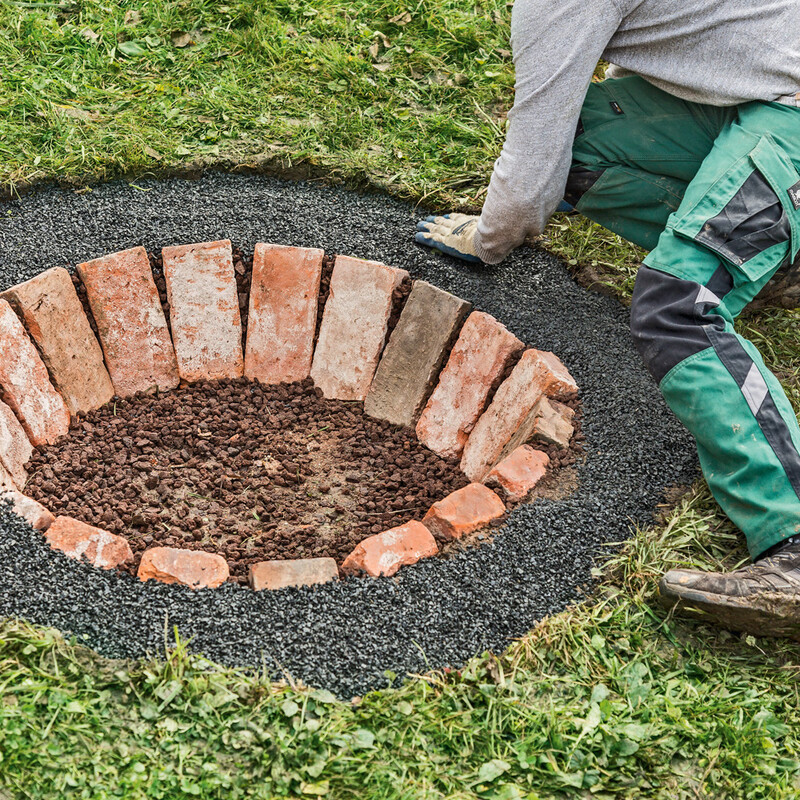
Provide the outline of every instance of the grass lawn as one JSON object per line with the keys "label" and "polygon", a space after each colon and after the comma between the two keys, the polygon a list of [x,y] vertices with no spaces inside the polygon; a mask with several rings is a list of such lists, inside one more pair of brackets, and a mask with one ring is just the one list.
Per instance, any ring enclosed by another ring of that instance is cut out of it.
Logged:
{"label": "grass lawn", "polygon": [[[727,633],[667,616],[653,602],[657,576],[677,563],[729,568],[746,557],[740,540],[700,481],[656,526],[640,531],[598,572],[600,587],[591,600],[546,621],[503,654],[478,656],[462,670],[421,676],[396,689],[338,703],[328,692],[272,683],[210,664],[178,645],[162,663],[109,662],[52,632],[10,620],[0,625],[0,798],[408,798],[529,798],[566,797],[775,798],[800,796],[800,713],[798,645]],[[79,185],[98,179],[214,164],[318,173],[447,208],[477,209],[501,141],[514,78],[507,43],[510,8],[502,1],[416,0],[407,6],[378,0],[274,0],[0,1],[0,180],[7,191],[53,177]],[[637,256],[635,249],[584,221],[561,217],[552,222],[542,243],[577,265],[591,265],[623,300],[630,294]],[[800,406],[800,314],[766,311],[739,322],[783,381],[797,410]]]}

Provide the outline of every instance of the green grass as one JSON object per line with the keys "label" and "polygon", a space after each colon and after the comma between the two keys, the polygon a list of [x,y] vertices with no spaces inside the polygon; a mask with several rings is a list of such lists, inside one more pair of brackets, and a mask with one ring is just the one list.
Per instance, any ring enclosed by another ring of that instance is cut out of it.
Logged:
{"label": "green grass", "polygon": [[[478,656],[462,670],[419,676],[397,690],[375,692],[353,703],[337,702],[326,692],[279,684],[207,663],[178,638],[163,661],[112,663],[46,629],[8,620],[0,629],[0,798],[256,798],[295,797],[513,800],[556,797],[782,798],[800,796],[798,645],[736,635],[666,615],[655,603],[655,585],[661,572],[676,564],[729,569],[746,558],[741,540],[699,482],[658,525],[635,533],[597,572],[601,584],[589,600],[546,621],[503,654]],[[306,172],[357,185],[370,185],[441,208],[476,210],[502,139],[513,79],[507,48],[509,9],[505,2],[416,2],[406,5],[375,0],[300,2],[15,2],[0,0],[0,182],[10,191],[53,177],[77,186],[104,179],[195,168],[204,164]],[[639,251],[581,218],[557,217],[540,242],[577,267],[588,268],[622,300],[630,297]],[[757,342],[800,409],[800,313],[765,311],[741,320],[738,329]]]}

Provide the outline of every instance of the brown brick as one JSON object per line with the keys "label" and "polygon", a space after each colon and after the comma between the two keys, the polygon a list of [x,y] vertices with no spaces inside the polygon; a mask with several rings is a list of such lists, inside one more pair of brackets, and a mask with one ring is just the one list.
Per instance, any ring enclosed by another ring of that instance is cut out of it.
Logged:
{"label": "brown brick", "polygon": [[406,271],[389,267],[380,263],[337,255],[331,281],[329,298],[326,304],[316,350],[312,361],[311,376],[327,398],[346,400],[364,400],[373,377],[384,344],[393,302],[393,292],[408,275]]}
{"label": "brown brick", "polygon": [[366,414],[403,426],[414,426],[442,367],[448,348],[470,309],[469,303],[423,281],[416,281],[380,361],[365,401]]}
{"label": "brown brick", "polygon": [[489,393],[501,376],[510,359],[522,350],[525,345],[497,321],[485,312],[475,311],[466,320],[446,365],[416,427],[418,439],[433,451],[443,457],[459,457],[472,430],[485,407]]}
{"label": "brown brick", "polygon": [[146,252],[141,246],[112,254],[78,265],[77,271],[84,284],[98,332],[106,363],[116,394],[122,397],[154,390],[165,391],[175,388],[179,382],[176,359],[169,332]]}
{"label": "brown brick", "polygon": [[295,586],[303,586],[324,583],[338,578],[338,570],[335,560],[331,558],[310,558],[291,560],[276,560],[256,563],[251,566],[249,572],[250,585],[255,591],[266,590],[275,590],[286,587]]}
{"label": "brown brick", "polygon": [[6,290],[0,296],[8,301],[23,320],[28,332],[36,344],[53,382],[72,414],[86,413],[103,405],[113,397],[114,390],[104,363],[101,349],[89,324],[69,273],[61,267],[55,267],[40,274],[28,281]]}
{"label": "brown brick", "polygon": [[25,466],[31,457],[33,450],[27,435],[10,407],[0,400],[0,461],[13,479],[16,486],[20,489],[24,488],[27,478]]}
{"label": "brown brick", "polygon": [[538,361],[539,380],[542,390],[548,397],[558,399],[568,399],[578,394],[578,386],[572,376],[557,356],[550,352],[535,350]]}
{"label": "brown brick", "polygon": [[20,421],[32,445],[51,444],[69,431],[70,415],[62,397],[51,384],[46,368],[33,344],[28,337],[19,319],[7,301],[0,300],[0,390],[6,403],[11,407]]}
{"label": "brown brick", "polygon": [[194,589],[203,588],[216,588],[229,578],[229,569],[226,560],[218,555],[204,552],[165,547],[157,547],[144,551],[137,574],[140,580],[145,581],[152,579],[168,584],[179,583]]}
{"label": "brown brick", "polygon": [[541,361],[538,350],[527,350],[509,376],[499,387],[490,405],[477,422],[465,446],[461,462],[461,470],[473,481],[482,481],[494,465],[499,461],[518,430],[529,417],[532,408],[543,395]]}
{"label": "brown brick", "polygon": [[55,519],[54,515],[41,504],[17,491],[12,490],[0,491],[0,504],[10,499],[13,512],[24,519],[35,529],[41,531],[47,530]]}
{"label": "brown brick", "polygon": [[394,575],[402,566],[415,563],[423,558],[434,555],[438,552],[438,546],[426,526],[416,520],[366,538],[351,552],[342,564],[342,573],[355,574],[363,572],[373,577]]}
{"label": "brown brick", "polygon": [[58,516],[44,534],[51,547],[62,551],[68,556],[79,560],[85,558],[95,567],[110,569],[128,561],[134,556],[126,539],[67,516]]}
{"label": "brown brick", "polygon": [[162,251],[173,339],[180,377],[188,382],[241,377],[244,371],[241,320],[230,240],[222,240],[213,242],[166,247]]}
{"label": "brown brick", "polygon": [[473,483],[453,492],[442,500],[434,503],[423,519],[424,525],[435,535],[449,540],[456,539],[487,526],[493,521],[498,519],[506,513],[505,504],[495,492],[480,483]]}
{"label": "brown brick", "polygon": [[300,381],[310,374],[316,328],[323,250],[258,243],[255,249],[250,295],[245,363],[245,375],[266,384]]}
{"label": "brown brick", "polygon": [[526,497],[546,473],[550,458],[546,454],[527,445],[521,445],[501,461],[491,470],[486,479],[486,485],[496,489],[510,501],[520,501]]}

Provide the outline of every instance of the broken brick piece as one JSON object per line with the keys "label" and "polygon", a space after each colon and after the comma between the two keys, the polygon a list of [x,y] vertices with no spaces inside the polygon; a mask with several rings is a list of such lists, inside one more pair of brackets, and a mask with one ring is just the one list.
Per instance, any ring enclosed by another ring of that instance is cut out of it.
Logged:
{"label": "broken brick piece", "polygon": [[420,441],[441,457],[459,458],[472,430],[484,409],[490,391],[500,378],[510,359],[524,348],[524,344],[493,317],[483,312],[474,311],[467,318],[434,390],[416,426],[417,435]]}
{"label": "broken brick piece", "polygon": [[471,481],[482,481],[491,469],[501,458],[515,434],[528,418],[533,407],[543,395],[543,375],[539,350],[526,350],[509,376],[499,387],[491,403],[476,424],[464,448],[461,463],[461,469]]}
{"label": "broken brick piece", "polygon": [[244,371],[241,319],[230,240],[165,247],[162,251],[173,341],[180,377],[188,382],[241,377]]}
{"label": "broken brick piece", "polygon": [[568,446],[574,432],[574,426],[570,423],[575,414],[572,409],[561,403],[543,396],[536,403],[502,451],[500,459],[506,458],[514,449],[528,442],[534,441],[557,446],[562,449]]}
{"label": "broken brick piece", "polygon": [[67,516],[58,516],[46,530],[45,536],[50,546],[63,552],[71,558],[80,559],[85,558],[95,567],[110,569],[128,561],[134,557],[127,539]]}
{"label": "broken brick piece", "polygon": [[538,375],[537,379],[541,387],[542,392],[549,397],[559,400],[564,399],[569,399],[577,395],[578,391],[577,383],[558,357],[551,352],[534,350],[538,361],[537,365]]}
{"label": "broken brick piece", "polygon": [[423,558],[434,555],[438,552],[438,547],[428,528],[418,521],[412,521],[405,524],[371,536],[359,543],[342,564],[342,572],[352,574],[363,572],[373,577],[394,575],[402,566],[415,563]]}
{"label": "broken brick piece", "polygon": [[77,265],[77,272],[83,282],[98,332],[106,363],[116,394],[123,398],[139,392],[167,391],[176,387],[179,382],[176,357],[147,254],[143,247],[136,247]]}
{"label": "broken brick piece", "polygon": [[65,268],[55,267],[5,291],[0,296],[9,302],[22,319],[27,330],[37,346],[55,387],[63,398],[70,412],[75,415],[99,408],[113,397],[114,389],[104,363],[101,349],[90,326],[70,275]]}
{"label": "broken brick piece", "polygon": [[216,588],[229,578],[229,568],[226,560],[217,554],[167,547],[155,547],[144,551],[137,574],[140,580],[145,581],[152,579],[168,584],[179,583],[194,589],[203,588]]}
{"label": "broken brick piece", "polygon": [[0,460],[0,491],[17,491],[18,488],[15,483],[11,475]]}
{"label": "broken brick piece", "polygon": [[496,493],[481,483],[473,483],[453,492],[442,500],[433,504],[423,519],[423,523],[434,535],[447,540],[456,539],[484,527],[503,516],[506,512],[505,504]]}
{"label": "broken brick piece", "polygon": [[25,467],[33,452],[33,448],[22,426],[9,406],[0,401],[0,461],[11,476],[17,488],[22,489],[27,481],[27,473]]}
{"label": "broken brick piece", "polygon": [[501,461],[490,471],[485,481],[486,485],[499,490],[508,500],[515,501],[523,500],[532,490],[545,474],[549,461],[548,455],[527,445],[522,445]]}
{"label": "broken brick piece", "polygon": [[265,590],[273,590],[293,586],[304,586],[325,583],[338,578],[338,569],[334,558],[308,558],[310,559],[276,560],[255,563],[249,567],[249,579],[251,587],[256,591]]}
{"label": "broken brick piece", "polygon": [[55,518],[53,514],[41,504],[17,491],[7,490],[0,492],[0,504],[11,501],[11,510],[16,514],[24,519],[36,530],[45,531],[51,526]]}
{"label": "broken brick piece", "polygon": [[345,400],[364,400],[374,375],[385,341],[389,318],[392,310],[394,291],[408,275],[406,271],[375,262],[337,255],[330,283],[330,293],[324,311],[316,349],[312,361],[311,376],[326,398]]}
{"label": "broken brick piece", "polygon": [[469,303],[423,281],[416,281],[381,358],[365,401],[365,412],[373,417],[403,426],[411,426],[415,424],[443,364],[448,347],[470,309]]}
{"label": "broken brick piece", "polygon": [[310,374],[312,360],[322,266],[324,250],[257,243],[255,250],[250,293],[245,361],[245,375],[266,384],[300,381]]}
{"label": "broken brick piece", "polygon": [[32,445],[51,444],[68,432],[70,421],[69,411],[62,397],[51,384],[47,370],[38,352],[26,333],[21,322],[7,301],[0,299],[0,393],[19,419]]}

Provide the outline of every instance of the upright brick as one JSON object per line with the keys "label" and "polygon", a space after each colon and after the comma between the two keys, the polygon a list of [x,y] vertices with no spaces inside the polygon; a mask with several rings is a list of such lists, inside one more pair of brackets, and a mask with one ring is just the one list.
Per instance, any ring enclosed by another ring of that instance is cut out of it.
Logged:
{"label": "upright brick", "polygon": [[544,476],[549,462],[549,458],[546,453],[535,449],[526,444],[515,449],[489,472],[485,482],[487,486],[495,488],[510,501],[518,501],[524,499]]}
{"label": "upright brick", "polygon": [[380,361],[365,401],[365,412],[371,416],[403,426],[411,426],[415,424],[444,362],[448,347],[470,309],[469,303],[423,281],[416,281]]}
{"label": "upright brick", "polygon": [[173,339],[180,377],[189,382],[204,380],[242,377],[244,370],[241,321],[230,240],[222,240],[214,242],[165,247],[162,251]]}
{"label": "upright brick", "polygon": [[510,359],[524,348],[523,343],[490,315],[476,310],[466,320],[446,365],[416,427],[417,435],[420,441],[440,456],[453,458],[461,455],[468,437],[485,407],[488,395],[501,376]]}
{"label": "upright brick", "polygon": [[312,363],[311,376],[327,398],[346,400],[364,400],[375,372],[384,344],[393,302],[393,292],[408,275],[407,271],[389,267],[380,263],[337,255],[330,286],[330,293],[324,312],[318,341]]}
{"label": "upright brick", "polygon": [[258,243],[255,249],[249,304],[247,339],[245,358],[245,375],[266,384],[300,381],[310,374],[312,360],[323,255],[323,250]]}
{"label": "upright brick", "polygon": [[373,577],[394,575],[402,566],[415,563],[423,558],[434,555],[438,552],[438,547],[427,527],[416,520],[369,537],[360,542],[342,564],[342,571],[347,574],[355,574],[363,572]]}
{"label": "upright brick", "polygon": [[17,491],[11,490],[3,490],[0,485],[0,504],[10,501],[12,511],[24,519],[35,529],[41,531],[47,530],[55,519],[54,515],[41,504]]}
{"label": "upright brick", "polygon": [[503,516],[506,511],[505,504],[495,492],[480,483],[473,483],[453,492],[442,500],[433,504],[423,519],[423,524],[435,535],[448,540],[456,539],[480,529]]}
{"label": "upright brick", "polygon": [[558,357],[551,352],[535,350],[537,361],[538,379],[544,394],[551,398],[559,400],[568,399],[578,394],[578,386],[575,380]]}
{"label": "upright brick", "polygon": [[7,301],[0,299],[0,390],[6,403],[11,407],[20,421],[32,445],[51,444],[69,431],[70,415],[64,400],[51,384],[47,370],[38,352],[26,333],[21,322]]}
{"label": "upright brick", "polygon": [[504,459],[520,446],[534,440],[549,445],[555,445],[563,449],[568,446],[574,431],[571,421],[575,412],[567,406],[543,395],[538,400],[509,441],[502,450],[499,460]]}
{"label": "upright brick", "polygon": [[129,544],[125,538],[66,516],[58,516],[47,529],[45,536],[51,547],[62,551],[68,556],[79,560],[85,558],[94,566],[106,569],[115,567],[132,559],[133,554]]}
{"label": "upright brick", "polygon": [[280,588],[306,586],[329,582],[338,578],[338,570],[335,560],[331,558],[310,558],[308,559],[276,560],[256,563],[250,566],[249,573],[249,581],[251,586],[255,591],[268,590],[276,590]]}
{"label": "upright brick", "polygon": [[0,491],[17,491],[18,488],[13,479],[10,473],[0,460]]}
{"label": "upright brick", "polygon": [[482,481],[490,470],[500,459],[505,448],[528,417],[535,404],[543,395],[541,361],[537,350],[528,350],[523,355],[511,374],[499,387],[490,405],[477,422],[465,446],[461,462],[461,470],[473,481]]}
{"label": "upright brick", "polygon": [[78,265],[77,271],[84,284],[98,332],[106,363],[116,394],[122,397],[155,390],[166,391],[175,388],[179,382],[175,353],[147,255],[143,247],[136,248],[112,254]]}
{"label": "upright brick", "polygon": [[25,466],[31,457],[33,450],[27,435],[10,407],[0,400],[0,461],[12,478],[17,488],[22,489],[26,483],[27,477]]}
{"label": "upright brick", "polygon": [[89,324],[69,273],[61,267],[54,267],[27,281],[3,292],[0,297],[7,300],[22,318],[29,333],[37,345],[55,387],[59,391],[72,415],[86,413],[103,405],[113,397],[114,391],[112,383],[103,361],[102,351]]}

